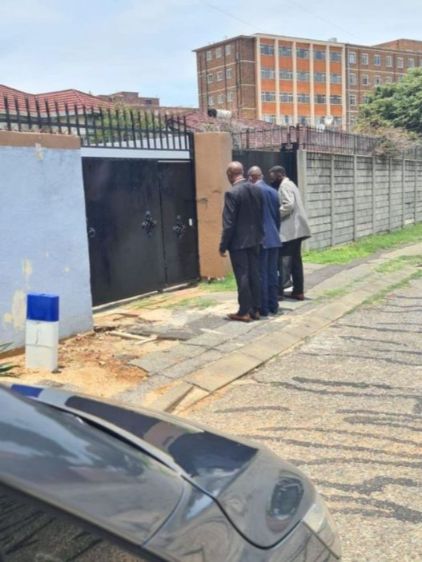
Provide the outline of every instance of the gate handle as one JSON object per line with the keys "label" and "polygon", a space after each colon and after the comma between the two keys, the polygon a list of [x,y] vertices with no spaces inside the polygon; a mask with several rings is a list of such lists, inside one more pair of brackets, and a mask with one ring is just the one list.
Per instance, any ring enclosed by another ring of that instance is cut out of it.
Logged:
{"label": "gate handle", "polygon": [[180,239],[183,235],[186,229],[186,225],[184,224],[183,223],[180,215],[176,215],[176,223],[173,227],[172,229],[175,233],[178,239]]}
{"label": "gate handle", "polygon": [[157,224],[157,221],[153,220],[152,216],[150,211],[146,211],[144,220],[142,223],[142,227],[145,231],[148,237],[152,237],[152,234],[153,230]]}

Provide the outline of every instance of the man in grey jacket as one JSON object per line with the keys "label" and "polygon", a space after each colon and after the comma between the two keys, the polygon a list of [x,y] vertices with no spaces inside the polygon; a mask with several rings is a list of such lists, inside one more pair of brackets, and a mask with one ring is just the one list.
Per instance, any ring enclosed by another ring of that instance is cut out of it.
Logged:
{"label": "man in grey jacket", "polygon": [[[275,166],[269,170],[270,181],[273,187],[278,188],[280,207],[281,224],[280,229],[280,235],[282,246],[280,253],[280,263],[282,263],[282,257],[287,256],[291,257],[291,271],[293,283],[293,288],[291,297],[297,300],[304,300],[304,280],[303,267],[301,253],[301,245],[303,240],[309,238],[311,234],[306,213],[298,187],[287,177],[285,169],[280,166]],[[281,281],[279,286],[280,290],[279,293],[282,297],[284,275],[279,271]]]}

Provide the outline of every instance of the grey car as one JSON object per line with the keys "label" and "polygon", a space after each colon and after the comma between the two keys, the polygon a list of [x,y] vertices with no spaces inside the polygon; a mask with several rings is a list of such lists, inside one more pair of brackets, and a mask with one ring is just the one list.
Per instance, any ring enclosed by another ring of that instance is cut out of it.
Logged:
{"label": "grey car", "polygon": [[188,562],[333,562],[340,559],[340,544],[330,516],[322,500],[307,477],[263,447],[214,432],[169,415],[146,410],[133,410],[87,397],[53,389],[15,385],[10,388],[0,387],[0,562],[132,562],[137,561]]}

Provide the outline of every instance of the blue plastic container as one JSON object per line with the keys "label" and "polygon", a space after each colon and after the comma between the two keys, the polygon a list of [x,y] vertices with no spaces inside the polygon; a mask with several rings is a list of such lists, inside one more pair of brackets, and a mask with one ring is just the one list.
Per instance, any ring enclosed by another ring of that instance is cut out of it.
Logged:
{"label": "blue plastic container", "polygon": [[27,320],[43,321],[48,322],[57,322],[59,319],[59,296],[55,295],[39,293],[28,293],[27,298]]}

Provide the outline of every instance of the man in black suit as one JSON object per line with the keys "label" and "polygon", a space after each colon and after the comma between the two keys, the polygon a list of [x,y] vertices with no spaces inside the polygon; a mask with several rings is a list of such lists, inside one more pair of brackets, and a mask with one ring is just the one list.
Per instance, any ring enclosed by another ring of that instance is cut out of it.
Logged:
{"label": "man in black suit", "polygon": [[237,285],[239,307],[238,312],[228,315],[229,319],[239,321],[248,322],[252,319],[259,319],[260,299],[259,258],[261,244],[264,236],[263,223],[263,200],[260,188],[244,179],[243,165],[239,162],[231,162],[226,171],[228,179],[232,186],[225,194],[225,201],[223,213],[223,228],[220,246],[220,255],[224,257],[228,249]]}

